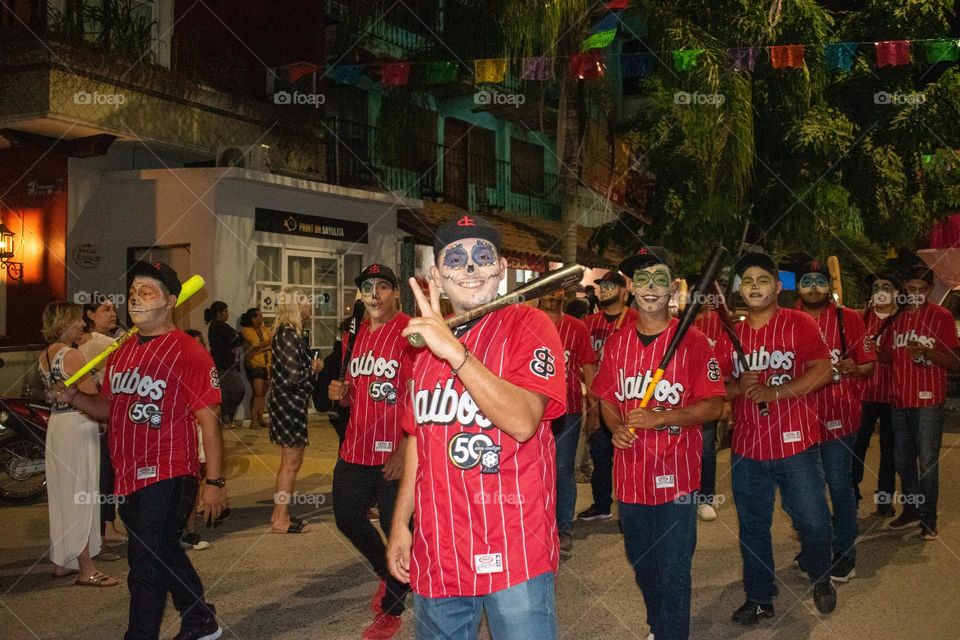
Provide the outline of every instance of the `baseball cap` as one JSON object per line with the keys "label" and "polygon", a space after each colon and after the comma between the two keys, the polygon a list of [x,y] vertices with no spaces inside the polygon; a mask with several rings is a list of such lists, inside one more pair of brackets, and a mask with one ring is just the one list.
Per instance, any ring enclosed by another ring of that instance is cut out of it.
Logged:
{"label": "baseball cap", "polygon": [[904,288],[900,276],[896,272],[887,270],[876,273],[871,273],[866,276],[864,280],[867,288],[871,288],[877,280],[885,280],[890,282],[898,291],[903,292]]}
{"label": "baseball cap", "polygon": [[799,278],[808,273],[818,273],[827,276],[829,279],[830,274],[826,264],[818,259],[807,256],[800,256],[790,268],[796,275]]}
{"label": "baseball cap", "polygon": [[774,278],[779,279],[779,271],[775,262],[768,254],[754,251],[745,253],[736,263],[735,269],[736,274],[742,276],[745,271],[752,267],[759,267],[771,274]]}
{"label": "baseball cap", "polygon": [[455,241],[467,238],[479,238],[488,241],[500,252],[502,242],[500,230],[491,222],[477,215],[467,213],[456,217],[452,218],[440,226],[436,231],[434,245],[435,256],[439,256],[444,247]]}
{"label": "baseball cap", "polygon": [[372,263],[363,270],[355,279],[355,283],[359,290],[364,281],[373,278],[380,278],[390,283],[396,288],[399,284],[398,278],[390,268],[384,265],[377,263]]}
{"label": "baseball cap", "polygon": [[138,261],[131,268],[128,272],[128,285],[137,277],[148,277],[158,281],[166,290],[171,295],[179,296],[182,286],[177,273],[170,266],[163,262],[159,261],[152,262]]}
{"label": "baseball cap", "polygon": [[644,246],[638,251],[636,255],[629,257],[620,263],[618,269],[627,279],[632,279],[636,270],[641,269],[657,264],[664,264],[670,269],[671,273],[675,273],[675,265],[671,254],[666,248],[659,246]]}
{"label": "baseball cap", "polygon": [[921,263],[912,266],[905,270],[904,275],[904,281],[912,279],[918,279],[923,280],[932,285],[934,281],[934,275],[932,270],[928,265]]}
{"label": "baseball cap", "polygon": [[611,283],[622,288],[626,286],[626,279],[619,272],[610,270],[606,272],[601,278],[594,280],[594,283],[599,285],[606,283]]}

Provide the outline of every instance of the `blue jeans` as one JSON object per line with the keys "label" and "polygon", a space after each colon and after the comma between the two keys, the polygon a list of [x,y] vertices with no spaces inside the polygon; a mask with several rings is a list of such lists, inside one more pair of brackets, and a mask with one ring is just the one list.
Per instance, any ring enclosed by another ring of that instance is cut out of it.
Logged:
{"label": "blue jeans", "polygon": [[483,611],[486,610],[488,623],[493,640],[529,640],[533,638],[547,640],[556,639],[555,578],[551,571],[511,587],[482,596],[447,597],[435,598],[425,597],[415,594],[414,601],[417,640],[476,640]]}
{"label": "blue jeans", "polygon": [[802,452],[783,459],[760,461],[732,454],[732,488],[738,516],[740,545],[743,562],[743,578],[747,600],[765,604],[772,603],[777,593],[771,531],[776,488],[780,488],[782,504],[800,538],[804,567],[813,583],[828,580],[832,561],[832,533],[831,518],[825,495],[825,479],[818,446],[813,446]]}
{"label": "blue jeans", "polygon": [[714,502],[716,479],[716,439],[717,421],[713,421],[702,424],[703,445],[702,452],[702,477],[700,494],[702,497],[702,504],[711,504]]}
{"label": "blue jeans", "polygon": [[685,640],[689,637],[691,594],[691,566],[696,544],[697,501],[694,495],[685,495],[673,502],[655,506],[619,502],[619,512],[627,558],[634,570],[636,582],[642,593],[646,607],[648,624],[657,640]]}
{"label": "blue jeans", "polygon": [[833,511],[833,556],[842,555],[854,561],[856,560],[856,538],[858,534],[857,501],[852,482],[852,466],[853,454],[852,449],[856,434],[851,434],[845,437],[820,443],[821,457]]}
{"label": "blue jeans", "polygon": [[593,498],[593,503],[598,510],[609,514],[612,503],[613,481],[612,475],[613,469],[613,455],[612,434],[601,419],[600,428],[589,437],[590,453],[593,464],[591,483]]}
{"label": "blue jeans", "polygon": [[895,464],[900,478],[905,512],[919,515],[922,523],[932,529],[936,529],[939,480],[938,456],[942,441],[943,425],[943,406],[908,409],[893,408],[892,414],[895,442]]}
{"label": "blue jeans", "polygon": [[567,414],[553,421],[553,431],[556,444],[556,480],[557,484],[556,507],[556,516],[559,533],[572,533],[577,494],[577,489],[574,471],[577,447],[579,439],[581,426],[581,414]]}

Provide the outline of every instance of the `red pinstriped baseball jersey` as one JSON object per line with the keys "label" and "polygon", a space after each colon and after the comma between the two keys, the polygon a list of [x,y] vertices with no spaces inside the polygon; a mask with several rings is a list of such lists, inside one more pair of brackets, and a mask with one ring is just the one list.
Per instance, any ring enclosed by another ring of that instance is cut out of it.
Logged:
{"label": "red pinstriped baseball jersey", "polygon": [[[614,476],[617,499],[625,503],[651,505],[663,504],[700,489],[702,442],[701,424],[657,430],[636,430],[637,439],[630,449],[614,448]],[[678,324],[674,318],[665,330],[649,346],[642,345],[634,325],[629,331],[619,331],[606,342],[603,359],[592,388],[596,396],[617,406],[622,419],[639,404]],[[725,396],[720,369],[706,336],[696,328],[689,328],[657,386],[648,408],[666,410],[688,406],[705,399]]]}
{"label": "red pinstriped baseball jersey", "polygon": [[[892,403],[892,365],[878,361],[872,376],[864,380],[861,398],[863,402]],[[865,314],[866,318],[866,333],[870,338],[875,349],[879,341],[877,333],[886,318],[880,318],[873,309],[868,309]],[[885,330],[889,331],[889,324]]]}
{"label": "red pinstriped baseball jersey", "polygon": [[[742,395],[733,400],[734,433],[732,447],[733,453],[756,460],[781,459],[801,452],[820,441],[819,421],[813,399],[808,394],[804,397],[783,399],[769,403],[769,416],[761,416],[758,404]],[[797,310],[778,308],[776,314],[762,327],[754,330],[747,321],[736,324],[735,329],[741,341],[751,370],[758,371],[760,384],[774,385],[787,382],[802,375],[808,362],[815,360],[829,360],[830,354],[815,321],[806,314]],[[728,335],[724,335],[718,344],[717,354],[724,375],[738,378],[741,370]]]}
{"label": "red pinstriped baseball jersey", "polygon": [[703,333],[709,341],[711,348],[715,348],[720,338],[724,333],[720,319],[718,315],[719,311],[711,309],[703,313],[699,314],[694,320],[693,325]]}
{"label": "red pinstriped baseball jersey", "polygon": [[602,311],[589,315],[584,318],[584,322],[587,327],[590,334],[591,344],[595,353],[599,357],[605,341],[615,332],[625,327],[629,327],[635,325],[638,313],[634,308],[627,308],[622,320],[619,314],[611,318]]}
{"label": "red pinstriped baseball jersey", "polygon": [[556,325],[564,352],[564,360],[566,367],[567,389],[567,413],[574,414],[580,414],[583,410],[583,398],[581,384],[582,378],[581,369],[582,365],[593,365],[596,361],[596,357],[591,345],[589,333],[584,322],[567,314],[562,314]]}
{"label": "red pinstriped baseball jersey", "polygon": [[893,405],[898,408],[918,408],[936,406],[944,403],[946,395],[946,370],[925,358],[915,358],[907,347],[908,342],[916,341],[925,346],[937,348],[942,351],[957,349],[958,343],[955,321],[949,311],[936,304],[925,303],[913,312],[909,307],[899,314],[885,334],[882,343],[885,349],[893,351]]}
{"label": "red pinstriped baseball jersey", "polygon": [[109,423],[109,444],[116,477],[114,493],[123,496],[163,480],[186,475],[197,476],[199,472],[197,431],[194,414],[199,409],[220,403],[221,397],[217,372],[211,356],[196,340],[179,329],[142,341],[139,335],[127,341],[108,358],[101,393],[111,399]]}
{"label": "red pinstriped baseball jersey", "polygon": [[[820,420],[821,428],[821,440],[827,441],[843,437],[857,431],[860,426],[862,381],[858,378],[842,377],[838,383],[831,383],[814,393],[813,397]],[[847,341],[848,357],[859,365],[876,361],[876,350],[866,331],[861,315],[846,307],[843,311],[844,323],[844,333]],[[841,346],[839,326],[834,303],[829,303],[815,320],[830,351],[832,363],[835,367],[841,361]]]}
{"label": "red pinstriped baseball jersey", "polygon": [[413,370],[413,420],[405,420],[405,428],[416,437],[418,464],[416,479],[414,529],[410,572],[413,591],[426,597],[479,596],[502,590],[558,568],[558,541],[555,498],[555,444],[549,422],[565,413],[565,375],[561,344],[552,321],[540,310],[522,305],[513,305],[486,315],[459,337],[468,350],[495,375],[512,384],[548,397],[548,403],[535,435],[522,444],[499,429],[482,414],[449,365],[425,349],[416,358]]}
{"label": "red pinstriped baseball jersey", "polygon": [[[371,466],[382,465],[395,449],[402,434],[403,409],[406,393],[406,382],[409,378],[415,352],[401,333],[411,318],[402,312],[371,333],[369,320],[364,320],[358,329],[355,343],[344,381],[349,383],[350,417],[339,455],[345,462]],[[345,355],[347,345],[344,341],[343,350]]]}

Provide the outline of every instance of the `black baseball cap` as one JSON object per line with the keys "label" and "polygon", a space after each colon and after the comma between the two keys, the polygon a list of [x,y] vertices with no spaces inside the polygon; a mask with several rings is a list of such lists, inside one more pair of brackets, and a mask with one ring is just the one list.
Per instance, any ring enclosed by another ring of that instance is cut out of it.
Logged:
{"label": "black baseball cap", "polygon": [[867,288],[872,288],[873,284],[878,280],[885,280],[890,282],[896,290],[903,292],[904,288],[899,274],[893,271],[882,271],[878,273],[871,273],[866,276],[864,280]]}
{"label": "black baseball cap", "polygon": [[912,266],[905,270],[904,275],[904,281],[912,279],[918,279],[923,280],[932,285],[934,282],[934,274],[932,269],[928,265],[921,263]]}
{"label": "black baseball cap", "polygon": [[363,282],[371,278],[380,278],[392,284],[395,289],[399,286],[399,281],[393,271],[387,266],[377,263],[372,263],[363,270],[355,279],[355,283],[359,290]]}
{"label": "black baseball cap", "polygon": [[808,273],[818,273],[830,277],[829,269],[825,263],[816,258],[812,258],[809,256],[802,256],[797,259],[793,265],[791,265],[791,269],[796,275],[799,278]]}
{"label": "black baseball cap", "polygon": [[779,279],[779,271],[775,262],[768,254],[760,252],[747,252],[736,262],[735,271],[737,275],[742,276],[745,271],[752,267],[759,267],[771,274],[774,278]]}
{"label": "black baseball cap", "polygon": [[138,261],[131,268],[128,272],[128,286],[136,277],[148,277],[158,281],[170,295],[179,296],[182,286],[177,273],[170,266],[163,262],[159,261],[152,262]]}
{"label": "black baseball cap", "polygon": [[629,257],[620,263],[618,270],[628,279],[632,279],[636,270],[641,269],[657,264],[664,264],[670,269],[671,273],[675,273],[675,264],[671,254],[666,248],[659,246],[645,246],[638,250],[636,255]]}
{"label": "black baseball cap", "polygon": [[479,238],[490,242],[500,252],[502,242],[500,230],[491,222],[477,215],[466,213],[450,219],[439,227],[436,231],[434,245],[435,256],[439,256],[444,247],[455,241],[470,238]]}
{"label": "black baseball cap", "polygon": [[620,287],[626,287],[626,279],[619,272],[611,270],[606,272],[601,278],[594,280],[594,283],[600,285],[606,283],[610,283]]}

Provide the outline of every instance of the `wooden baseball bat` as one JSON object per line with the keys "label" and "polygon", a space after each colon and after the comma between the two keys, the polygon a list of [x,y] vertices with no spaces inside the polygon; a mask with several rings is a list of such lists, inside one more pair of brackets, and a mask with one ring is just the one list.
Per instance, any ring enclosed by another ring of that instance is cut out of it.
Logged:
{"label": "wooden baseball bat", "polygon": [[832,296],[835,304],[841,347],[841,357],[845,357],[848,349],[845,331],[843,309],[843,299],[841,274],[839,261],[837,256],[833,255],[827,258],[827,264],[831,282]]}
{"label": "wooden baseball bat", "polygon": [[[581,265],[571,264],[561,268],[547,272],[534,280],[519,287],[511,292],[473,309],[450,317],[445,320],[446,325],[451,329],[487,314],[513,304],[536,299],[561,288],[566,289],[572,288],[582,280],[584,269]],[[413,333],[408,336],[409,343],[415,347],[423,347],[426,343],[419,333]]]}
{"label": "wooden baseball bat", "polygon": [[[742,344],[730,317],[731,315],[724,296],[719,285],[715,283],[715,290],[718,297],[717,302],[717,311],[722,327],[730,339],[741,366],[741,371],[746,371],[750,370],[750,366],[745,354]],[[760,402],[758,408],[761,416],[769,416],[769,408],[766,402]]]}
{"label": "wooden baseball bat", "polygon": [[[64,385],[68,387],[75,383],[121,346],[125,342],[139,333],[139,328],[134,326],[117,338],[117,340],[88,362],[65,381]],[[206,281],[199,275],[194,275],[182,284],[180,293],[176,303],[176,307],[180,306],[188,299],[204,287]]]}

